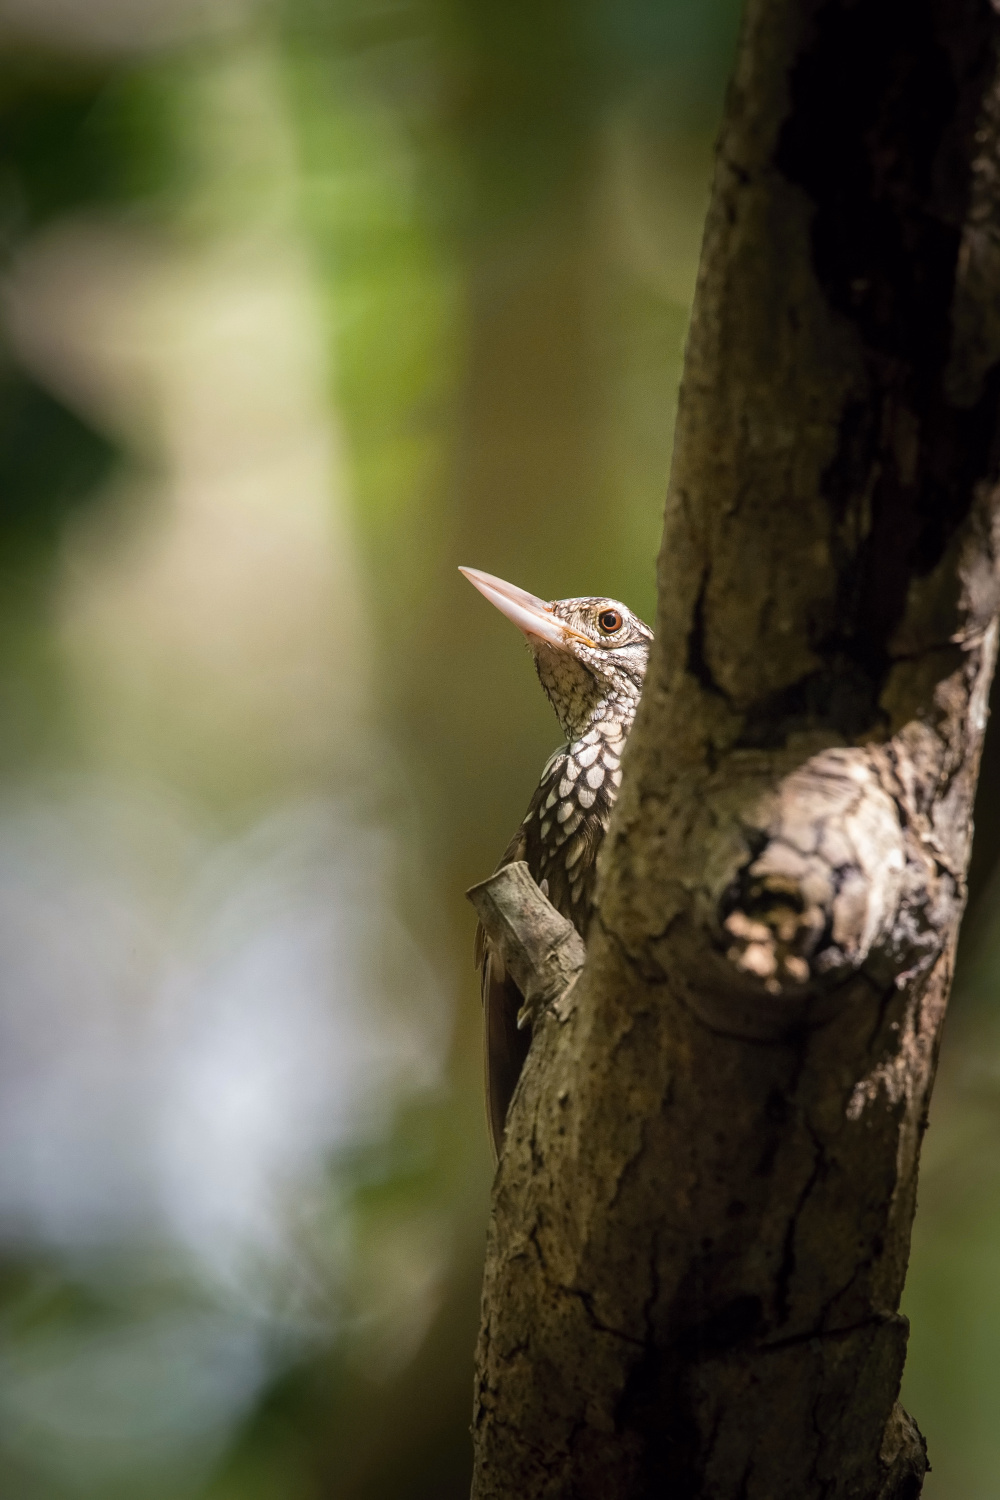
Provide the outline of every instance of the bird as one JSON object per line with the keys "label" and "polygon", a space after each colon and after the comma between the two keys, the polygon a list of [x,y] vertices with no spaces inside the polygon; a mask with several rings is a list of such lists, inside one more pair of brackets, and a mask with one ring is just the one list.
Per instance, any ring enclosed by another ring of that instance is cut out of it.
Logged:
{"label": "bird", "polygon": [[[463,567],[459,571],[525,635],[542,686],[556,714],[566,741],[548,758],[526,813],[496,867],[523,860],[536,884],[560,914],[572,922],[585,942],[593,910],[598,855],[621,783],[621,754],[636,714],[654,633],[619,600],[591,596],[545,601],[501,579],[476,569]],[[531,1040],[521,993],[479,924],[474,955],[481,974],[487,1119],[495,1161],[500,1155],[507,1113]]]}

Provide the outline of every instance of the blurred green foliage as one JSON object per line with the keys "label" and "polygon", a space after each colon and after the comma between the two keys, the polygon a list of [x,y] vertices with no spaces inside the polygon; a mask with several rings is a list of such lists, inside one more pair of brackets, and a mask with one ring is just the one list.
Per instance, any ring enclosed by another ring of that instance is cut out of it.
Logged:
{"label": "blurred green foliage", "polygon": [[[485,567],[547,596],[606,591],[652,616],[653,572],[682,354],[717,125],[738,22],[735,0],[598,0],[498,6],[488,0],[288,0],[152,47],[9,38],[0,57],[0,241],[8,268],[52,225],[81,217],[149,227],[178,243],[263,217],[255,158],[221,184],[209,163],[214,103],[230,60],[251,51],[275,77],[294,154],[292,218],[322,301],[330,418],[347,451],[373,670],[367,711],[397,756],[383,811],[418,853],[400,880],[399,903],[444,971],[461,976],[447,1088],[399,1108],[391,1129],[330,1160],[330,1236],[347,1244],[333,1293],[337,1316],[304,1341],[274,1325],[253,1400],[192,1437],[184,1360],[172,1363],[162,1330],[212,1321],[220,1308],[189,1268],[152,1244],[94,1245],[59,1257],[10,1235],[0,1270],[0,1371],[41,1358],[107,1390],[55,1452],[49,1429],[0,1420],[0,1491],[7,1500],[164,1496],[164,1500],[447,1500],[468,1493],[472,1357],[489,1174],[480,1098],[478,1008],[463,888],[492,868],[557,733],[518,644],[455,574],[458,562]],[[1000,1313],[991,1270],[1000,1249],[991,1149],[1000,1124],[995,994],[999,940],[984,918],[960,987],[929,1144],[907,1304],[916,1322],[905,1395],[932,1444],[928,1496],[989,1500],[997,1461]],[[41,756],[66,757],[72,719],[51,650],[61,540],[70,515],[104,505],[113,474],[144,460],[40,377],[8,340],[0,356],[0,700],[18,704],[0,739],[0,766],[10,782]],[[405,1342],[406,1309],[389,1295],[403,1260],[427,1240],[446,1249],[432,1317]],[[128,1338],[144,1349],[147,1434],[128,1458],[113,1353]],[[93,1356],[96,1328],[108,1359]]]}

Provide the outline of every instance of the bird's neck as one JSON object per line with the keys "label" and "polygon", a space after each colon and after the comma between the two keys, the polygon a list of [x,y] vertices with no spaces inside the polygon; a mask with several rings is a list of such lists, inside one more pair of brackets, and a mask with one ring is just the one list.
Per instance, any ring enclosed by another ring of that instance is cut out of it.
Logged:
{"label": "bird's neck", "polygon": [[622,738],[628,734],[634,720],[638,699],[626,699],[610,695],[598,702],[586,717],[581,717],[575,724],[563,726],[569,742],[573,744],[595,733],[603,737]]}

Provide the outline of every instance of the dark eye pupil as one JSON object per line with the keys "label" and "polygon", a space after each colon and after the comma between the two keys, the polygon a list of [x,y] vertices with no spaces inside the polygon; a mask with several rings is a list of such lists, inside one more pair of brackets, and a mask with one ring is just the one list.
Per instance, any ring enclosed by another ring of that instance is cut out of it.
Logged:
{"label": "dark eye pupil", "polygon": [[609,610],[601,613],[599,617],[599,624],[602,629],[608,632],[614,632],[620,627],[621,619],[617,612]]}

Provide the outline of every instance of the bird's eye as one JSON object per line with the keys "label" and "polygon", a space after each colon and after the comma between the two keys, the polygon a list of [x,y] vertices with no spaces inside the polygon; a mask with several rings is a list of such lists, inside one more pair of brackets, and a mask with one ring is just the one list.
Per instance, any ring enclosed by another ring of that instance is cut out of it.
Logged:
{"label": "bird's eye", "polygon": [[613,634],[620,630],[623,623],[621,614],[617,611],[612,609],[608,609],[601,612],[598,616],[598,624],[601,631],[605,634]]}

